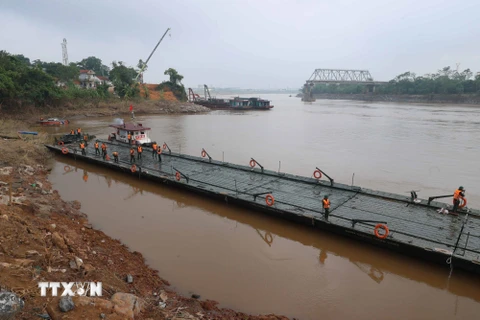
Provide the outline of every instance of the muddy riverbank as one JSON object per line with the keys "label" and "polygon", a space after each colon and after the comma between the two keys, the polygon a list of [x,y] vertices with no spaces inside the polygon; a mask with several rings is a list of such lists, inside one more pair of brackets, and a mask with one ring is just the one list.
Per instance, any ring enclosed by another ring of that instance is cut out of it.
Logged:
{"label": "muddy riverbank", "polygon": [[0,110],[0,116],[12,119],[21,120],[33,124],[39,121],[40,118],[56,117],[71,120],[87,118],[110,116],[120,116],[131,115],[129,108],[132,104],[135,115],[158,114],[192,114],[210,112],[208,108],[188,102],[170,101],[165,100],[157,101],[140,100],[136,101],[127,101],[117,100],[119,101],[99,102],[83,102],[79,104],[68,103],[61,106],[46,106],[42,108],[30,107],[26,106],[16,110],[7,112]]}
{"label": "muddy riverbank", "polygon": [[[108,319],[203,319],[288,319],[284,317],[272,315],[253,316],[227,309],[219,309],[215,301],[184,297],[171,290],[168,282],[160,277],[158,272],[147,266],[141,253],[131,251],[119,241],[111,238],[101,231],[95,230],[81,211],[81,202],[62,200],[57,190],[53,190],[48,178],[52,159],[42,144],[47,139],[44,134],[32,139],[0,139],[0,149],[5,151],[0,158],[0,284],[2,289],[14,293],[24,301],[24,306],[16,316],[23,319],[36,319],[49,317],[53,319],[96,319],[102,317]],[[60,311],[58,297],[40,296],[39,282],[91,282],[102,282],[103,296],[93,298],[73,297],[74,309],[67,312]]]}

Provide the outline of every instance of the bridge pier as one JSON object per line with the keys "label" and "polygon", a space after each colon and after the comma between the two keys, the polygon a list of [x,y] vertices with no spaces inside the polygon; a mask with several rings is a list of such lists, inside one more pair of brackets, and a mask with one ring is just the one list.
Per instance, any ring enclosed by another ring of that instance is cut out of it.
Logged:
{"label": "bridge pier", "polygon": [[312,89],[314,85],[313,83],[306,83],[303,88],[303,94],[302,101],[309,102],[314,102],[315,100],[315,99],[312,94]]}
{"label": "bridge pier", "polygon": [[366,89],[367,93],[375,93],[376,86],[374,85],[376,84],[371,84],[373,85],[366,85]]}

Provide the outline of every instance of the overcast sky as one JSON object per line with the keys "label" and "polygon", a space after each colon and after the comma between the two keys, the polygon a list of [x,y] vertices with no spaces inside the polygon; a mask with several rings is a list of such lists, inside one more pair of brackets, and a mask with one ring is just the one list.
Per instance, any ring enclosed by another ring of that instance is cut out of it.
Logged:
{"label": "overcast sky", "polygon": [[171,37],[167,35],[150,61],[144,80],[150,83],[158,83],[167,79],[162,73],[171,66],[184,76],[183,84],[188,87],[205,83],[213,86],[255,88],[299,88],[311,75],[316,68],[368,69],[375,80],[386,81],[405,71],[411,71],[420,75],[432,72],[449,65],[456,69],[456,63],[461,63],[460,69],[470,68],[474,72],[480,72],[480,0],[447,1],[443,0],[330,0],[220,0],[216,1],[198,0],[114,0],[0,0],[0,50],[22,54],[32,59],[62,62],[61,41],[67,38],[69,62],[77,61],[92,55],[100,58],[108,66],[113,61],[123,61],[132,66],[137,64],[139,59],[145,60],[167,28],[171,28]]}

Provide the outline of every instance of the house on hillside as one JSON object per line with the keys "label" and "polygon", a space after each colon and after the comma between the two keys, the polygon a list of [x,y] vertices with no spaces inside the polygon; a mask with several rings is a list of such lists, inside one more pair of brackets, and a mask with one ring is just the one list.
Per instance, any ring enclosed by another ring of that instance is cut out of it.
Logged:
{"label": "house on hillside", "polygon": [[80,70],[79,80],[81,89],[82,88],[91,89],[95,89],[98,85],[102,84],[106,84],[110,87],[113,87],[113,83],[106,77],[102,76],[96,76],[95,72],[92,70]]}
{"label": "house on hillside", "polygon": [[96,76],[94,71],[92,70],[80,70],[79,80],[82,88],[93,89],[100,83],[100,81]]}

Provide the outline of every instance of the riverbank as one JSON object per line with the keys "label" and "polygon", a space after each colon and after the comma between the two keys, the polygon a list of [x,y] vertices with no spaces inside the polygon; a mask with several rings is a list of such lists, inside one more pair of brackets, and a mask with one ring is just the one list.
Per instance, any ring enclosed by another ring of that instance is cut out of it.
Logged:
{"label": "riverbank", "polygon": [[155,101],[149,100],[127,101],[117,100],[119,101],[93,102],[83,102],[79,104],[68,103],[60,107],[47,106],[42,108],[28,107],[23,107],[20,112],[0,112],[0,116],[12,119],[25,121],[29,123],[35,123],[41,118],[57,117],[70,120],[93,117],[116,116],[130,115],[130,105],[132,105],[135,115],[156,114],[191,114],[211,111],[208,108],[188,102],[170,101],[165,100]]}
{"label": "riverbank", "polygon": [[[24,301],[24,306],[17,314],[17,318],[28,319],[50,318],[55,320],[67,318],[72,319],[206,319],[287,319],[286,317],[273,315],[253,316],[227,309],[219,309],[215,301],[184,297],[169,289],[169,283],[161,278],[157,272],[149,267],[140,253],[131,251],[119,241],[93,228],[85,214],[81,212],[81,203],[77,201],[65,202],[48,180],[52,158],[42,144],[49,138],[42,134],[30,139],[0,139],[0,149],[4,151],[0,156],[0,284],[2,289],[14,293]],[[40,296],[39,282],[102,282],[103,297],[73,297],[74,309],[63,313],[59,307],[59,297]],[[14,137],[14,128],[21,127],[20,123],[4,122],[0,134]]]}
{"label": "riverbank", "polygon": [[[428,95],[389,95],[375,94],[369,93],[371,94],[315,94],[312,96],[316,99],[347,100],[353,100],[373,102],[388,102],[411,103],[447,104],[477,105],[480,105],[480,95],[440,95],[436,94]],[[302,97],[300,93],[297,97]]]}

